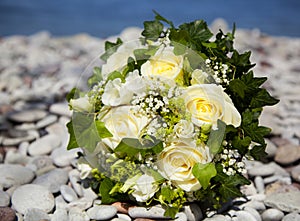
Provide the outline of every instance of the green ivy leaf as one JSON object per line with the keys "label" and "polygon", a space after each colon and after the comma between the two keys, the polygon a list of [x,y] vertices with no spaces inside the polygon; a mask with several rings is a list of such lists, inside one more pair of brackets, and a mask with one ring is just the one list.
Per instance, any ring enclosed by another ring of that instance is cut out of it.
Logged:
{"label": "green ivy leaf", "polygon": [[78,147],[85,147],[88,151],[93,152],[97,144],[102,138],[111,137],[112,135],[106,128],[104,124],[104,123],[94,119],[94,116],[92,115],[76,112],[75,113],[74,111],[72,120],[68,125],[69,133],[71,134],[68,149],[70,149]]}
{"label": "green ivy leaf", "polygon": [[219,150],[222,144],[225,134],[226,129],[226,125],[223,121],[219,120],[218,119],[217,124],[218,129],[216,130],[211,130],[208,141],[207,140],[207,145],[210,149],[211,153],[214,154],[218,153]]}
{"label": "green ivy leaf", "polygon": [[172,27],[170,28],[174,28],[173,22],[169,20],[168,20],[162,16],[157,12],[154,10],[153,11],[155,14],[155,20],[162,21],[166,23]]}
{"label": "green ivy leaf", "polygon": [[122,82],[125,82],[125,78],[124,77],[121,73],[117,71],[114,71],[108,75],[107,80],[111,80],[111,81],[117,78],[120,78]]}
{"label": "green ivy leaf", "polygon": [[78,148],[79,146],[76,140],[76,138],[73,127],[73,123],[71,119],[70,123],[69,121],[66,126],[67,126],[69,135],[69,141],[67,146],[67,150],[74,149],[74,148]]}
{"label": "green ivy leaf", "polygon": [[69,103],[71,99],[75,99],[80,97],[80,90],[76,88],[74,88],[66,95],[66,99]]}
{"label": "green ivy leaf", "polygon": [[173,219],[175,218],[177,213],[179,212],[179,208],[175,207],[167,207],[165,212],[164,215],[165,217],[169,217]]}
{"label": "green ivy leaf", "polygon": [[254,122],[256,123],[252,123],[249,125],[243,125],[243,128],[245,132],[245,135],[247,135],[251,137],[253,141],[258,143],[263,144],[264,142],[264,137],[270,133],[271,131],[271,129],[263,126],[258,126],[258,122]]}
{"label": "green ivy leaf", "polygon": [[276,99],[269,94],[266,89],[260,89],[260,90],[257,94],[252,97],[251,104],[250,104],[252,108],[256,108],[261,107],[268,105],[274,105],[278,103],[280,101]]}
{"label": "green ivy leaf", "polygon": [[117,51],[118,47],[123,43],[121,39],[119,37],[115,43],[114,42],[106,41],[105,44],[105,53],[99,57],[104,61],[107,61],[108,58]]}
{"label": "green ivy leaf", "polygon": [[110,191],[112,190],[115,185],[109,178],[104,178],[103,182],[102,180],[101,182],[99,190],[99,192],[101,196],[101,200],[103,204],[110,204],[115,202],[118,201],[118,200],[110,195]]}
{"label": "green ivy leaf", "polygon": [[179,29],[187,31],[187,32],[192,40],[198,43],[204,42],[209,40],[213,35],[211,31],[209,30],[206,22],[202,20],[197,20],[195,21],[190,23],[186,23],[179,26]]}
{"label": "green ivy leaf", "polygon": [[143,158],[147,153],[159,154],[163,149],[163,145],[162,141],[153,141],[155,142],[149,145],[143,145],[138,139],[132,138],[123,138],[116,148],[114,149],[115,153],[119,153],[120,155],[124,157],[127,156],[133,158],[135,158],[136,157],[139,152]]}
{"label": "green ivy leaf", "polygon": [[88,80],[88,86],[91,87],[96,84],[102,80],[102,76],[101,69],[100,67],[95,67],[93,70],[93,74]]}
{"label": "green ivy leaf", "polygon": [[250,151],[251,157],[252,155],[255,160],[260,160],[264,159],[267,155],[266,150],[265,152],[266,145],[255,145]]}
{"label": "green ivy leaf", "polygon": [[154,21],[145,21],[144,24],[144,32],[143,30],[142,34],[146,39],[150,39],[154,41],[158,39],[163,31],[163,27],[164,27],[162,23],[156,20]]}
{"label": "green ivy leaf", "polygon": [[235,79],[231,81],[230,81],[229,85],[229,89],[235,94],[237,94],[240,98],[244,99],[245,95],[245,91],[247,87],[243,81],[239,79]]}
{"label": "green ivy leaf", "polygon": [[193,166],[192,171],[193,175],[197,178],[201,185],[203,189],[207,189],[208,185],[209,186],[211,178],[215,177],[217,173],[214,162],[212,163],[204,164],[198,163]]}
{"label": "green ivy leaf", "polygon": [[251,143],[251,138],[248,136],[247,136],[243,138],[238,137],[240,136],[235,136],[232,142],[232,146],[237,149],[238,149],[238,150],[240,154],[245,155],[248,151],[249,146]]}

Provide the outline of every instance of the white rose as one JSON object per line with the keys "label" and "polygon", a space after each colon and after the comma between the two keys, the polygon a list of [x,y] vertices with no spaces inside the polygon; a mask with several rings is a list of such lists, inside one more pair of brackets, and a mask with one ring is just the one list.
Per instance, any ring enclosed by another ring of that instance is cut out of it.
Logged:
{"label": "white rose", "polygon": [[71,99],[69,103],[73,110],[83,112],[91,112],[93,110],[93,106],[89,101],[89,100],[88,96],[83,96],[85,97],[81,97],[76,99]]}
{"label": "white rose", "polygon": [[193,71],[192,74],[191,84],[193,85],[196,84],[204,84],[210,82],[208,81],[208,77],[209,75],[207,73],[200,69],[197,69]]}
{"label": "white rose", "polygon": [[139,138],[142,129],[146,126],[148,122],[148,118],[145,116],[137,116],[133,114],[131,110],[132,106],[119,106],[121,107],[112,108],[105,116],[102,120],[105,124],[106,128],[113,134],[113,137],[106,138],[102,139],[103,142],[111,148],[114,149],[119,143],[122,139],[123,138]]}
{"label": "white rose", "polygon": [[134,57],[133,51],[140,48],[144,48],[141,43],[140,41],[136,40],[137,41],[133,41],[125,42],[121,45],[118,47],[117,51],[110,56],[107,61],[102,67],[102,75],[104,79],[107,79],[108,75],[114,71],[122,71],[127,64],[128,58],[130,57]]}
{"label": "white rose", "polygon": [[138,202],[145,202],[149,199],[154,196],[158,189],[158,185],[156,183],[154,178],[153,177],[146,174],[143,174],[137,179],[135,185],[134,185],[130,188],[134,190],[132,193],[132,194]]}
{"label": "white rose", "polygon": [[185,91],[183,96],[185,101],[186,108],[190,113],[192,117],[192,121],[195,125],[200,126],[207,124],[211,124],[214,129],[217,127],[217,120],[219,119],[223,121],[227,124],[231,124],[236,127],[240,126],[241,122],[241,118],[240,114],[232,102],[230,98],[224,91],[222,87],[214,84],[202,84],[200,85],[195,85],[188,87]]}
{"label": "white rose", "polygon": [[200,182],[196,179],[192,173],[193,166],[197,163],[201,163],[205,164],[211,162],[212,158],[211,159],[210,153],[208,147],[198,147],[193,143],[186,143],[181,142],[177,143],[173,143],[165,148],[159,155],[157,164],[160,172],[164,177],[172,182],[177,186],[181,188],[186,191],[195,191],[201,188]]}
{"label": "white rose", "polygon": [[155,77],[159,77],[163,79],[176,80],[181,79],[183,76],[183,56],[176,56],[173,52],[173,48],[171,47],[167,47],[161,49],[157,51],[155,55],[153,56],[146,62],[141,66],[141,72],[142,76]]}
{"label": "white rose", "polygon": [[188,139],[193,137],[194,133],[194,127],[193,123],[186,120],[180,120],[174,127],[174,131],[177,137],[179,138]]}
{"label": "white rose", "polygon": [[112,106],[116,106],[124,104],[129,104],[132,99],[134,93],[142,93],[145,89],[145,84],[142,78],[138,75],[138,71],[133,72],[129,73],[125,80],[125,83],[122,83],[120,78],[117,78],[113,80],[108,82],[105,87],[104,92],[102,96],[102,101],[105,105]]}

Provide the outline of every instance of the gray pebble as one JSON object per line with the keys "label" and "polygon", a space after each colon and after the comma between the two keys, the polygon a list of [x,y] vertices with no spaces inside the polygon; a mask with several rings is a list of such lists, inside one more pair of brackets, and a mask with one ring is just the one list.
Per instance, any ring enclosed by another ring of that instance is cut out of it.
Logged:
{"label": "gray pebble", "polygon": [[24,221],[35,221],[46,220],[50,220],[50,216],[44,211],[40,209],[34,208],[30,208],[28,209],[27,209],[24,215]]}
{"label": "gray pebble", "polygon": [[79,152],[79,149],[66,150],[68,149],[66,147],[62,147],[60,148],[54,149],[51,154],[51,158],[53,159],[54,164],[58,166],[59,167],[65,167],[71,165],[71,161],[75,158],[77,157],[77,152]]}
{"label": "gray pebble", "polygon": [[277,149],[277,148],[273,142],[268,139],[265,139],[266,145],[267,143],[266,149],[266,153],[269,155],[266,157],[270,158],[274,157],[276,153]]}
{"label": "gray pebble", "polygon": [[177,215],[176,213],[176,218],[175,216],[176,221],[188,221],[187,215],[185,213],[181,212],[180,211]]}
{"label": "gray pebble", "polygon": [[294,167],[291,172],[291,174],[294,180],[298,182],[300,182],[300,165],[299,165],[295,167]]}
{"label": "gray pebble", "polygon": [[80,184],[80,172],[76,169],[69,171],[69,177],[70,183],[71,183],[73,188],[77,194],[77,195],[81,197],[83,196],[83,192],[82,187]]}
{"label": "gray pebble", "polygon": [[0,190],[0,207],[7,207],[10,203],[10,198],[9,194],[8,194],[4,191]]}
{"label": "gray pebble", "polygon": [[93,200],[85,198],[84,196],[83,198],[81,198],[77,200],[75,200],[71,202],[67,205],[69,207],[67,208],[72,208],[74,207],[79,208],[83,210],[85,210],[89,208],[93,205]]}
{"label": "gray pebble", "polygon": [[60,187],[60,191],[63,197],[67,202],[71,202],[77,200],[78,198],[78,197],[75,192],[70,186],[66,185],[61,185]]}
{"label": "gray pebble", "polygon": [[295,212],[291,213],[290,213],[284,216],[282,220],[283,221],[299,221],[300,219],[300,214]]}
{"label": "gray pebble", "polygon": [[27,168],[20,165],[10,164],[1,164],[0,167],[0,186],[5,187],[3,188],[8,188],[15,185],[20,185],[25,184],[31,182],[34,177],[34,175],[33,171]]}
{"label": "gray pebble", "polygon": [[12,204],[16,210],[20,213],[24,214],[25,213],[27,209],[34,208],[40,209],[46,212],[50,212],[54,207],[54,197],[50,191],[46,188],[42,186],[33,184],[27,184],[17,188],[14,192],[12,196]]}
{"label": "gray pebble", "polygon": [[15,149],[9,149],[6,153],[5,159],[4,162],[6,164],[16,164],[25,165],[29,162],[31,158],[28,156],[27,156]]}
{"label": "gray pebble", "polygon": [[263,202],[255,200],[252,200],[248,202],[243,204],[240,206],[239,206],[242,210],[245,207],[251,207],[258,211],[264,211],[266,208],[265,204]]}
{"label": "gray pebble", "polygon": [[270,207],[276,208],[282,211],[287,212],[296,212],[300,213],[300,191],[294,191],[290,192],[280,193],[275,193],[271,195],[268,195],[264,201],[265,204]]}
{"label": "gray pebble", "polygon": [[49,111],[54,114],[70,117],[71,117],[72,112],[70,110],[67,103],[56,103],[52,105],[51,104]]}
{"label": "gray pebble", "polygon": [[254,182],[258,193],[264,193],[265,188],[264,183],[264,181],[262,177],[261,176],[257,176],[254,178]]}
{"label": "gray pebble", "polygon": [[28,148],[28,152],[31,156],[35,156],[46,155],[50,153],[61,144],[60,137],[57,136],[53,134],[49,134],[44,136],[30,144],[30,145]]}
{"label": "gray pebble", "polygon": [[158,206],[154,206],[150,208],[141,207],[137,207],[129,208],[128,213],[130,217],[135,218],[141,218],[158,219],[162,219],[166,218],[164,215],[165,211],[162,207]]}
{"label": "gray pebble", "polygon": [[260,214],[259,215],[258,211],[251,207],[245,207],[244,210],[250,213],[256,220],[257,221],[262,221]]}
{"label": "gray pebble", "polygon": [[36,123],[36,128],[41,129],[39,128],[44,128],[56,122],[58,118],[56,115],[49,115],[47,116],[41,120]]}
{"label": "gray pebble", "polygon": [[238,220],[245,221],[257,221],[255,217],[256,216],[253,216],[250,212],[246,211],[237,211],[236,214],[235,214],[238,219]]}
{"label": "gray pebble", "polygon": [[279,221],[284,217],[284,213],[281,211],[277,209],[272,208],[265,210],[261,215],[261,216],[263,220],[264,221]]}
{"label": "gray pebble", "polygon": [[187,219],[190,221],[195,221],[203,219],[203,215],[200,208],[197,204],[189,204],[191,205],[184,206],[183,209],[184,213],[187,215]]}
{"label": "gray pebble", "polygon": [[81,210],[82,209],[76,208],[71,208],[69,211],[69,220],[67,221],[90,221],[90,219],[86,212]]}
{"label": "gray pebble", "polygon": [[61,209],[65,210],[69,208],[69,206],[65,200],[63,199],[62,195],[60,195],[55,198],[55,203],[56,209]]}
{"label": "gray pebble", "polygon": [[8,119],[13,121],[22,123],[25,122],[34,122],[40,120],[46,116],[47,114],[47,112],[43,110],[37,109],[33,109],[29,110],[25,110],[17,112],[11,113],[8,117]]}
{"label": "gray pebble", "polygon": [[91,218],[89,219],[101,220],[105,220],[112,219],[115,215],[116,217],[117,211],[116,207],[108,205],[100,205],[98,206],[94,206],[91,208],[87,210],[87,215]]}
{"label": "gray pebble", "polygon": [[217,214],[213,216],[208,218],[206,218],[202,221],[231,221],[231,219],[227,216],[222,215],[218,214]]}
{"label": "gray pebble", "polygon": [[266,164],[265,165],[254,167],[253,167],[248,170],[248,174],[251,176],[261,176],[263,177],[273,175],[275,172],[274,168]]}
{"label": "gray pebble", "polygon": [[46,187],[53,193],[55,193],[59,191],[60,190],[60,186],[66,184],[68,180],[68,173],[66,170],[58,168],[57,168],[48,172],[37,177],[33,182],[33,184],[36,184],[41,185]]}
{"label": "gray pebble", "polygon": [[117,216],[119,218],[113,218],[116,219],[120,219],[120,221],[131,221],[131,218],[126,214],[118,213]]}
{"label": "gray pebble", "polygon": [[68,221],[68,215],[67,210],[63,209],[56,209],[53,214],[51,218],[51,221]]}

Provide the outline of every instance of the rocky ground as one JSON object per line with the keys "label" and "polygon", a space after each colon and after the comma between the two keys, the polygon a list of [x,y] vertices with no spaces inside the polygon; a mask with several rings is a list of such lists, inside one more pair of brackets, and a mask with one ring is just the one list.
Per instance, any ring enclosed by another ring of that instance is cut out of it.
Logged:
{"label": "rocky ground", "polygon": [[[46,221],[72,221],[105,220],[124,221],[137,220],[159,220],[163,218],[161,208],[155,207],[150,210],[139,207],[129,209],[119,203],[112,205],[104,205],[90,189],[85,189],[80,185],[79,172],[76,166],[77,150],[67,151],[68,134],[65,126],[71,115],[65,100],[66,93],[75,86],[83,86],[90,72],[89,64],[103,52],[103,39],[98,39],[84,34],[61,38],[51,37],[46,31],[30,36],[13,36],[0,39],[0,144],[0,221]],[[247,197],[238,199],[217,213],[202,214],[196,204],[186,206],[182,212],[178,214],[177,220],[254,221],[293,221],[300,220],[300,72],[300,38],[273,37],[265,35],[257,30],[236,30],[236,46],[240,51],[253,50],[251,60],[256,63],[255,72],[257,76],[267,76],[269,79],[265,85],[273,95],[281,100],[278,105],[266,108],[261,118],[261,124],[273,128],[272,134],[267,141],[268,159],[264,162],[251,162],[247,163],[248,175],[253,181],[251,185],[242,188]],[[141,30],[129,27],[120,34],[124,40],[136,39],[136,33]],[[223,22],[217,22],[212,27],[215,31],[219,25]]]}

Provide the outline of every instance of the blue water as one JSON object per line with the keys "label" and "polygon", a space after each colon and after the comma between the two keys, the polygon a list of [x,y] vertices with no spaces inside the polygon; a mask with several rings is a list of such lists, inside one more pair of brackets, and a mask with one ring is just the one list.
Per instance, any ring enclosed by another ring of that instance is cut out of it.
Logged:
{"label": "blue water", "polygon": [[213,20],[220,17],[225,19],[231,26],[235,22],[238,28],[246,28],[250,29],[257,28],[269,35],[300,37],[300,0],[194,0],[0,0],[0,36],[14,35],[16,34],[29,35],[42,30],[47,30],[54,36],[70,35],[85,32],[97,37],[105,37],[119,33],[125,28],[129,26],[134,26],[143,27],[143,20],[153,20],[153,14],[152,10],[156,10],[164,16],[178,24],[198,19],[204,19],[210,24]]}

